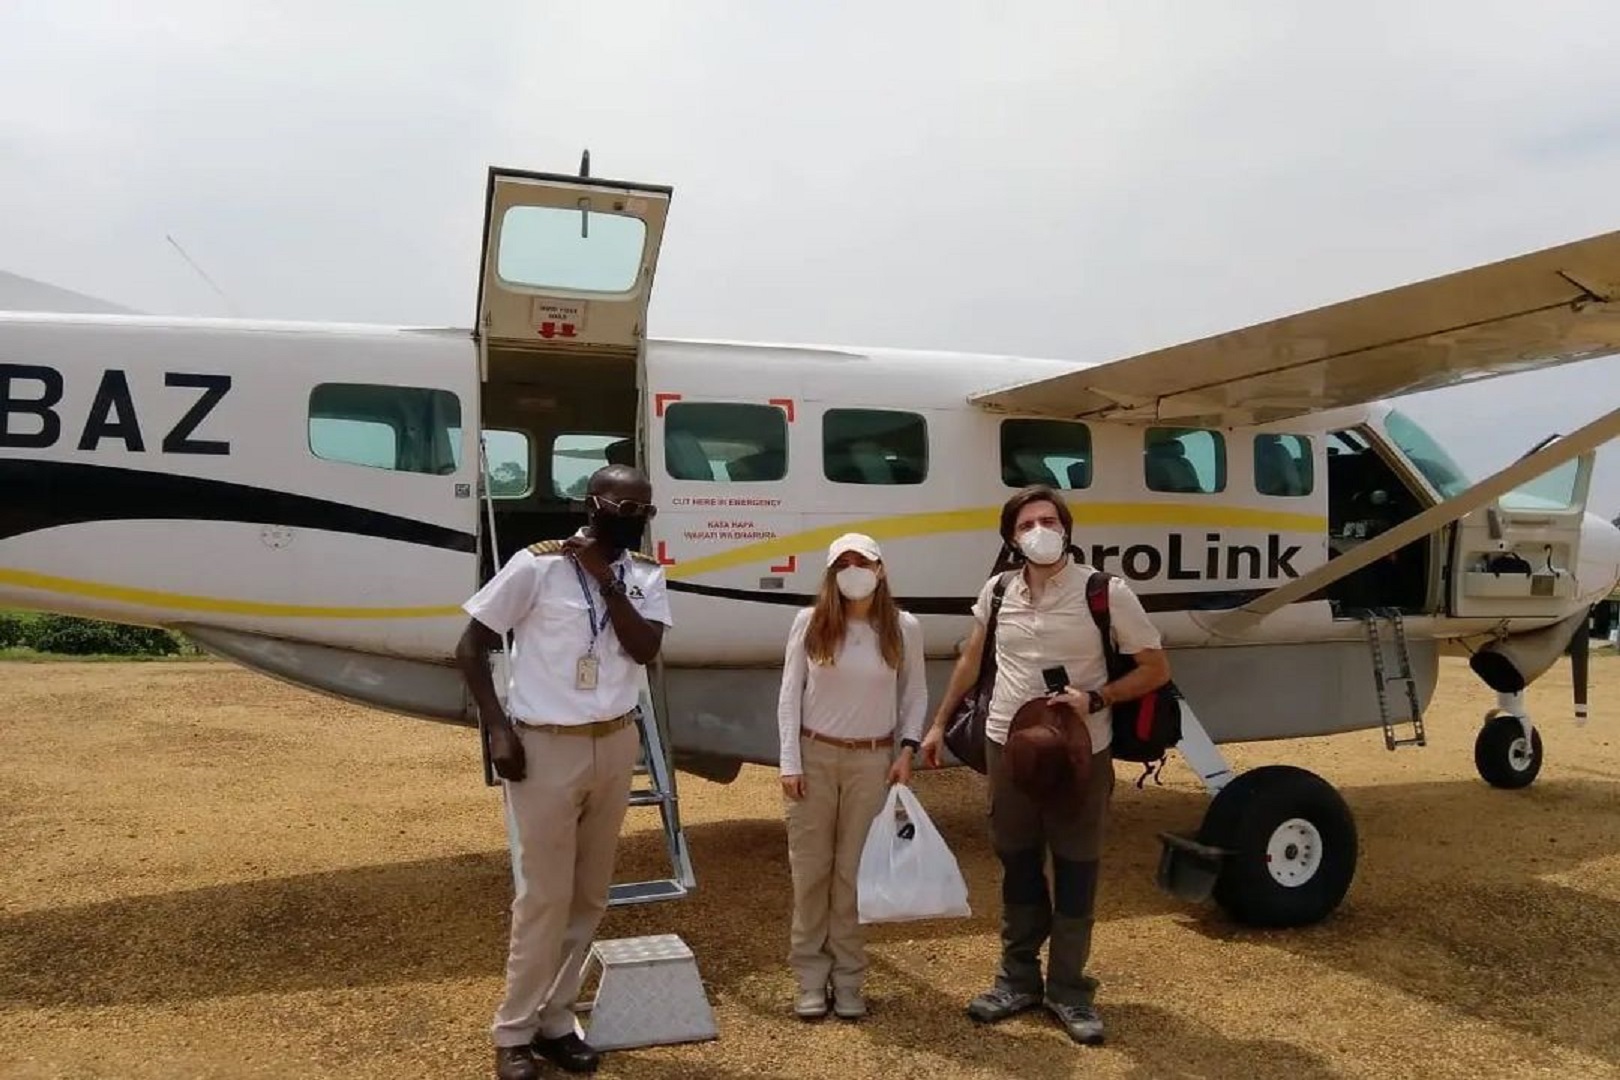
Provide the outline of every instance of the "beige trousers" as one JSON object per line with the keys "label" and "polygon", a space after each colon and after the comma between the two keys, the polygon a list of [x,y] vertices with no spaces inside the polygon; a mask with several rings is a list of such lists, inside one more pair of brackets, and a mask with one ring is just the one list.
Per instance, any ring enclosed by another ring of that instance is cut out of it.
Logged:
{"label": "beige trousers", "polygon": [[886,778],[891,762],[890,749],[847,749],[801,737],[801,755],[807,792],[802,800],[785,799],[789,855],[794,894],[789,960],[801,990],[823,989],[828,985],[859,990],[868,969],[863,929],[858,920],[856,881],[859,861],[869,828],[887,794]]}
{"label": "beige trousers", "polygon": [[503,782],[515,888],[512,904],[505,996],[495,1014],[492,1032],[496,1046],[523,1046],[537,1034],[552,1039],[576,1030],[572,1007],[579,993],[583,963],[607,904],[620,829],[626,813],[639,746],[639,729],[633,723],[600,738],[519,729],[526,760],[525,778],[517,783]]}

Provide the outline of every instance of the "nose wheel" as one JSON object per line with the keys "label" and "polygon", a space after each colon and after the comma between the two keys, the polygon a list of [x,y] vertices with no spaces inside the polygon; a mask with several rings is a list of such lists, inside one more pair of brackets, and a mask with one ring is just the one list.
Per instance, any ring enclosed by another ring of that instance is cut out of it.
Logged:
{"label": "nose wheel", "polygon": [[1477,771],[1486,782],[1497,788],[1514,789],[1526,787],[1535,780],[1542,766],[1543,750],[1539,731],[1532,728],[1528,740],[1525,736],[1525,725],[1518,716],[1494,711],[1487,714],[1475,744],[1475,761]]}

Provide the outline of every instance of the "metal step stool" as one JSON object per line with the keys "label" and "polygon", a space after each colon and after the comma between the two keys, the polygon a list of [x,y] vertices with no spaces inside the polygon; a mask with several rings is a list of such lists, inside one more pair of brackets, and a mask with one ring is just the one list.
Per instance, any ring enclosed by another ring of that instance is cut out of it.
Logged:
{"label": "metal step stool", "polygon": [[594,943],[584,965],[583,981],[599,975],[598,991],[591,1000],[576,1006],[576,1011],[588,1017],[583,1034],[591,1046],[601,1051],[712,1040],[718,1038],[717,1024],[692,951],[678,935],[668,934],[598,941]]}

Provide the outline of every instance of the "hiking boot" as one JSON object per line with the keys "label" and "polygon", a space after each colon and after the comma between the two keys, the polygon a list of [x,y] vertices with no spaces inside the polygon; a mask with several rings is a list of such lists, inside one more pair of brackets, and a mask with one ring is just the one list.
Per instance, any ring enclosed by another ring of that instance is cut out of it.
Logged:
{"label": "hiking boot", "polygon": [[1043,1003],[1059,1020],[1071,1038],[1078,1043],[1085,1045],[1100,1045],[1104,1040],[1103,1023],[1094,1005],[1065,1005],[1048,1000]]}
{"label": "hiking boot", "polygon": [[838,1019],[853,1020],[864,1017],[867,1012],[866,1004],[859,990],[845,987],[834,987],[833,1010]]}
{"label": "hiking boot", "polygon": [[967,1007],[967,1013],[970,1018],[980,1023],[995,1023],[1040,1004],[1040,997],[1035,994],[1014,991],[1004,987],[996,986],[974,998]]}
{"label": "hiking boot", "polygon": [[828,1006],[826,989],[803,989],[796,995],[794,1006],[794,1012],[800,1019],[811,1020],[820,1019],[826,1015]]}
{"label": "hiking boot", "polygon": [[495,1073],[497,1080],[540,1080],[540,1071],[528,1047],[524,1046],[496,1047],[495,1056]]}

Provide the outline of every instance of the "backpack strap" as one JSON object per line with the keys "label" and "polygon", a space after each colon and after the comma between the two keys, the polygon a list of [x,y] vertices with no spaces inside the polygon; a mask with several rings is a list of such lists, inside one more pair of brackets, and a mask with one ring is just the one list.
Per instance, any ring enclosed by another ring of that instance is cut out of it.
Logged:
{"label": "backpack strap", "polygon": [[1112,628],[1109,601],[1109,592],[1111,577],[1107,572],[1098,570],[1092,573],[1085,583],[1085,593],[1088,609],[1098,627],[1105,655],[1105,664],[1109,679],[1115,678],[1119,667],[1119,655]]}

